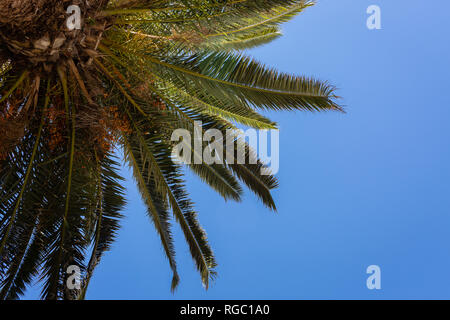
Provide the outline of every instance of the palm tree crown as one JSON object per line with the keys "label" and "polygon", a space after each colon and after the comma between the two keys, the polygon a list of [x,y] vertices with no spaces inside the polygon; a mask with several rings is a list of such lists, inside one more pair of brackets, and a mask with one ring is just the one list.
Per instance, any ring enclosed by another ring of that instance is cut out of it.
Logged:
{"label": "palm tree crown", "polygon": [[[171,227],[172,215],[180,226],[205,287],[215,274],[216,261],[185,188],[181,165],[172,160],[172,132],[179,127],[193,133],[195,122],[201,121],[203,129],[236,130],[236,124],[262,129],[275,129],[276,124],[256,111],[263,110],[341,111],[332,86],[314,79],[284,74],[268,68],[244,55],[241,50],[267,43],[280,36],[279,26],[314,3],[304,0],[1,0],[0,6],[0,297],[4,299],[19,298],[33,279],[39,277],[44,283],[42,297],[48,299],[83,299],[94,269],[116,236],[125,200],[115,149],[121,152],[131,169],[173,272],[172,289],[179,283]],[[261,174],[264,163],[244,164],[223,161],[223,164],[189,164],[189,168],[224,198],[239,201],[242,193],[241,182],[254,192],[269,209],[277,210],[270,191],[278,185],[274,176]],[[67,269],[71,265],[80,266],[83,275],[81,289],[69,290],[66,285]],[[81,9],[81,28],[69,28],[67,8],[72,5]],[[245,158],[253,157],[254,153],[249,145],[244,145]]]}

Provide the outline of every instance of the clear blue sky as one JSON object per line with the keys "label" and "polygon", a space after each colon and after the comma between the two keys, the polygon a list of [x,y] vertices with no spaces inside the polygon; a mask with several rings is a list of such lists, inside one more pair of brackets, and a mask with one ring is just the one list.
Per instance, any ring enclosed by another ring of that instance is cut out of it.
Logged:
{"label": "clear blue sky", "polygon": [[[281,126],[280,187],[274,194],[279,208],[279,214],[271,213],[249,192],[241,204],[227,203],[192,175],[189,180],[190,191],[217,257],[219,277],[207,293],[203,288],[180,231],[176,232],[181,283],[175,295],[170,293],[170,271],[159,242],[132,181],[127,182],[129,201],[123,228],[113,250],[104,257],[91,282],[87,299],[410,299],[423,298],[450,299],[450,104],[448,99],[450,67],[450,3],[446,0],[421,1],[391,0],[319,0],[317,4],[284,26],[284,38],[250,52],[257,59],[282,71],[315,76],[338,86],[348,114],[324,114],[286,113],[269,115]],[[382,273],[382,291],[371,291],[366,288],[366,267],[373,264],[380,265]],[[371,31],[366,28],[367,6],[378,4],[382,10],[382,30]],[[36,297],[36,288],[27,297]]]}

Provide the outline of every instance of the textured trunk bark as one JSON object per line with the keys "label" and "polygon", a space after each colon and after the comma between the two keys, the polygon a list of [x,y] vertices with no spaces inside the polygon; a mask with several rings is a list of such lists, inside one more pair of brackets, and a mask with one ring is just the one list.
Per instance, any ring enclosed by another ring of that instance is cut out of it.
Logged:
{"label": "textured trunk bark", "polygon": [[51,2],[53,0],[0,0],[0,23],[21,25],[21,23],[33,21],[34,16],[38,12],[42,12],[44,7],[47,2]]}
{"label": "textured trunk bark", "polygon": [[[90,39],[100,39],[104,28],[108,22],[108,17],[98,16],[98,12],[105,8],[108,0],[0,0],[0,61],[3,61],[2,56],[11,58],[16,57],[15,62],[30,63],[34,65],[41,63],[54,64],[64,57],[78,58],[87,54],[79,52],[88,49],[95,51],[97,50],[96,44],[88,43]],[[79,5],[81,12],[81,24],[76,29],[68,27],[67,22],[71,15],[66,9],[71,5]],[[89,17],[98,23],[94,25],[82,23]],[[45,65],[46,71],[49,65]]]}
{"label": "textured trunk bark", "polygon": [[0,0],[0,33],[5,37],[12,38],[20,41],[25,37],[34,38],[54,28],[59,28],[60,20],[65,18],[65,5],[72,0]]}

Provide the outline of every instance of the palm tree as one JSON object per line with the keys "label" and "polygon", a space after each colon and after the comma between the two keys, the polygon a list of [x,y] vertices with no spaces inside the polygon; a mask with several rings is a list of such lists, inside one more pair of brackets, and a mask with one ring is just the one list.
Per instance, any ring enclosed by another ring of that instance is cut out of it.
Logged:
{"label": "palm tree", "polygon": [[[287,21],[314,3],[303,0],[1,0],[0,5],[0,265],[1,299],[18,299],[37,276],[43,282],[42,299],[83,299],[94,269],[116,236],[125,200],[116,154],[120,152],[131,169],[173,272],[172,291],[179,283],[171,227],[172,215],[180,225],[203,283],[207,288],[215,273],[216,261],[185,188],[182,166],[171,160],[171,133],[179,127],[193,132],[195,121],[202,121],[202,129],[236,130],[235,124],[261,129],[275,129],[276,124],[256,111],[263,110],[343,111],[335,100],[334,87],[314,79],[283,74],[268,68],[242,54],[241,50],[267,43],[280,36],[279,24]],[[189,168],[224,198],[240,201],[242,192],[239,180],[255,193],[268,208],[276,210],[270,191],[278,185],[274,176],[261,174],[264,163],[240,164],[225,161],[221,164],[190,164]],[[66,269],[71,265],[80,266],[82,273],[82,289],[68,290]],[[76,11],[66,11],[71,4],[81,9],[81,28],[76,27]],[[249,145],[245,145],[246,159],[255,155]],[[71,28],[68,19],[75,23]]]}

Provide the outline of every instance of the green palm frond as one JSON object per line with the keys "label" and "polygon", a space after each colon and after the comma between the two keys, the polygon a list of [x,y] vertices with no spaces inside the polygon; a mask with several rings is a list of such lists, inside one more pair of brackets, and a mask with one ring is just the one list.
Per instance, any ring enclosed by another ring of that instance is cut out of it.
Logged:
{"label": "green palm frond", "polygon": [[175,258],[175,254],[170,223],[170,219],[167,202],[161,194],[157,190],[156,183],[147,170],[145,170],[145,162],[141,153],[133,149],[133,148],[124,137],[125,156],[130,166],[133,170],[134,176],[144,201],[147,206],[149,214],[161,239],[162,244],[170,265],[173,272],[172,287],[171,285],[173,291],[179,283],[179,276],[177,270]]}
{"label": "green palm frond", "polygon": [[184,40],[195,46],[225,46],[229,42],[235,41],[247,37],[255,37],[256,33],[260,36],[265,32],[278,27],[282,23],[291,19],[297,14],[312,5],[313,1],[296,0],[298,1],[274,0],[265,1],[257,0],[232,0],[228,1],[186,1],[184,5],[174,6],[154,6],[143,3],[135,8],[106,10],[104,14],[113,15],[121,15],[125,17],[118,23],[131,25],[149,35],[156,35],[168,39]]}
{"label": "green palm frond", "polygon": [[[302,77],[295,77],[268,69],[247,57],[230,53],[199,53],[193,56],[169,58],[159,57],[161,58],[147,57],[148,67],[160,76],[172,79],[176,85],[181,86],[187,90],[197,89],[206,91],[225,99],[235,100],[237,97],[257,107],[278,110],[282,109],[291,110],[297,109],[310,111],[331,110],[342,110],[334,100],[338,97],[334,94],[335,88],[323,82],[313,79]],[[185,79],[189,79],[188,83]]]}
{"label": "green palm frond", "polygon": [[86,294],[89,283],[95,268],[99,263],[101,258],[105,252],[109,250],[112,244],[115,239],[120,228],[120,221],[122,217],[120,213],[125,204],[124,197],[124,189],[121,184],[123,178],[117,173],[119,165],[115,160],[113,156],[108,156],[101,161],[97,158],[98,173],[97,174],[97,199],[95,203],[94,220],[95,218],[95,230],[92,235],[93,246],[90,259],[86,269],[86,273],[80,295],[78,299],[84,299]]}
{"label": "green palm frond", "polygon": [[250,49],[264,45],[269,43],[277,39],[283,35],[278,28],[269,28],[258,32],[242,36],[235,37],[234,39],[229,40],[220,42],[216,45],[212,44],[209,44],[213,49],[218,50],[222,49],[235,50],[241,50]]}

